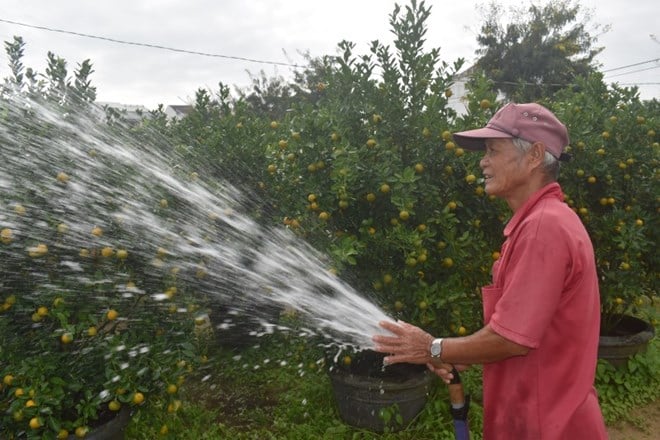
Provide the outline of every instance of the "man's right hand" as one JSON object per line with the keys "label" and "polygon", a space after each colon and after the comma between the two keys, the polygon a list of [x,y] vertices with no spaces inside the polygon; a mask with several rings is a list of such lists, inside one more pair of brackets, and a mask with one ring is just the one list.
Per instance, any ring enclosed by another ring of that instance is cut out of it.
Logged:
{"label": "man's right hand", "polygon": [[454,376],[452,373],[453,368],[460,372],[465,370],[469,368],[469,365],[459,364],[455,365],[444,363],[437,365],[427,363],[428,369],[438,376],[442,380],[448,385]]}

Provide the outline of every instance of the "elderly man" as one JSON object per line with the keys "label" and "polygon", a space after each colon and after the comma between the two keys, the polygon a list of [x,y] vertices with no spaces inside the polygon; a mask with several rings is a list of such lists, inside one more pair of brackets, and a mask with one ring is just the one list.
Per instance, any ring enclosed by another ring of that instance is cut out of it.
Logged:
{"label": "elderly man", "polygon": [[485,151],[480,163],[487,193],[504,199],[514,214],[504,229],[505,240],[498,259],[492,267],[492,284],[481,289],[485,327],[466,337],[436,338],[416,327],[403,322],[382,322],[381,326],[392,334],[373,336],[377,351],[388,353],[385,363],[407,362],[427,365],[446,382],[450,379],[452,366],[462,369],[471,364],[483,364],[484,400],[484,439],[493,439],[573,439],[596,440],[608,438],[593,383],[597,358],[600,312],[598,282],[592,244],[579,218],[563,201],[563,194],[558,183],[559,162],[567,158],[563,151],[569,140],[566,127],[547,109],[537,104],[511,104],[502,107],[483,128],[453,134],[457,143],[468,149]]}

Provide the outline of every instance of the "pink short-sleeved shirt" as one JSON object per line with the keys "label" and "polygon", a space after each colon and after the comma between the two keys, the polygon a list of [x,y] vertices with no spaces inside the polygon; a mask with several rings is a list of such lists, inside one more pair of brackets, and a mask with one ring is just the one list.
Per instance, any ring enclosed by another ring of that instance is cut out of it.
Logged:
{"label": "pink short-sleeved shirt", "polygon": [[504,230],[506,240],[502,247],[500,259],[493,265],[493,285],[483,288],[484,319],[494,331],[505,338],[529,348],[529,354],[484,365],[484,439],[548,440],[555,439],[606,439],[607,435],[593,384],[596,364],[600,321],[600,309],[598,283],[592,244],[578,216],[564,203],[561,188],[557,183],[551,183],[538,191],[516,212]]}

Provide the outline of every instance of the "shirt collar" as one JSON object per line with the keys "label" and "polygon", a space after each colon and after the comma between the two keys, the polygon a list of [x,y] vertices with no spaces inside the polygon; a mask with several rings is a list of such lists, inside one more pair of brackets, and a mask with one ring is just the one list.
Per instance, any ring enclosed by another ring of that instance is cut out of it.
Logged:
{"label": "shirt collar", "polygon": [[509,237],[515,229],[528,214],[531,209],[542,199],[547,198],[555,198],[561,201],[564,201],[564,195],[559,184],[556,182],[552,182],[537,191],[517,210],[504,229],[504,236]]}

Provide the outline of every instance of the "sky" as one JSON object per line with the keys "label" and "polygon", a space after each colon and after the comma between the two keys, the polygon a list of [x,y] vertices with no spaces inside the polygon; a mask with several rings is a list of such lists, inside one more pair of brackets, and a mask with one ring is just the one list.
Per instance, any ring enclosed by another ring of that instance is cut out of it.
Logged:
{"label": "sky", "polygon": [[[88,58],[93,64],[92,84],[97,87],[97,101],[147,106],[150,110],[159,105],[181,105],[191,103],[197,89],[204,88],[216,94],[219,83],[244,88],[251,84],[251,77],[263,71],[267,76],[291,77],[294,67],[244,61],[232,57],[279,63],[305,65],[304,52],[314,56],[337,55],[337,43],[345,39],[356,44],[355,53],[366,54],[373,39],[392,45],[389,18],[397,2],[393,0],[196,0],[123,0],[103,1],[77,0],[0,0],[0,36],[3,42],[20,35],[26,43],[23,64],[43,74],[49,50],[65,59],[70,72]],[[655,0],[636,0],[635,5],[619,0],[582,0],[580,5],[593,13],[592,23],[611,26],[610,31],[600,36],[597,45],[606,47],[597,59],[607,81],[623,85],[638,84],[642,98],[660,98],[660,4]],[[466,59],[466,66],[475,61],[476,40],[482,19],[479,6],[487,4],[485,0],[426,0],[432,7],[428,22],[427,47],[440,47],[441,59],[451,64],[460,57]],[[70,32],[112,39],[210,54],[215,56],[204,56],[74,35]],[[5,56],[4,62],[0,62],[0,77],[5,78],[9,72]],[[7,21],[63,31],[57,32],[14,24]],[[501,0],[503,6],[520,5],[521,1]],[[409,5],[408,0],[398,0],[402,6]]]}

